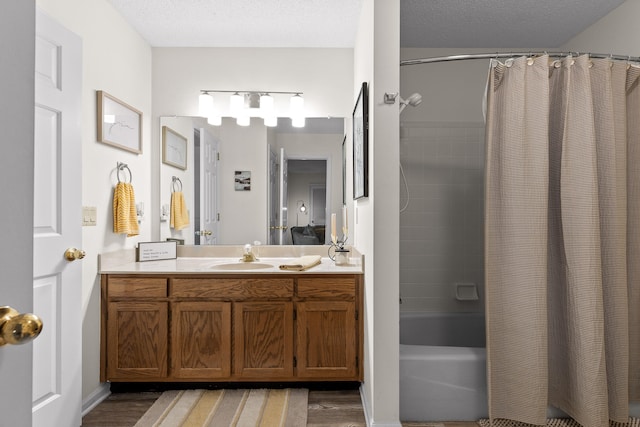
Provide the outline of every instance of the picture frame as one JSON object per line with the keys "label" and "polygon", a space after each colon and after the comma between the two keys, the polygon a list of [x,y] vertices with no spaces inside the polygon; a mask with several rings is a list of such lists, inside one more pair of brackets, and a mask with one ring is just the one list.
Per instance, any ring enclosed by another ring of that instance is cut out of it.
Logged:
{"label": "picture frame", "polygon": [[187,170],[187,153],[188,139],[167,126],[162,126],[162,161],[163,163],[177,168],[183,170]]}
{"label": "picture frame", "polygon": [[342,204],[345,205],[347,196],[347,147],[346,141],[348,136],[346,134],[343,139],[342,146]]}
{"label": "picture frame", "polygon": [[235,191],[251,191],[251,171],[234,171],[234,185]]}
{"label": "picture frame", "polygon": [[102,90],[97,91],[97,140],[102,143],[138,154],[142,154],[142,112]]}
{"label": "picture frame", "polygon": [[353,138],[353,199],[356,200],[361,198],[368,197],[368,114],[368,90],[367,83],[363,82],[352,114]]}

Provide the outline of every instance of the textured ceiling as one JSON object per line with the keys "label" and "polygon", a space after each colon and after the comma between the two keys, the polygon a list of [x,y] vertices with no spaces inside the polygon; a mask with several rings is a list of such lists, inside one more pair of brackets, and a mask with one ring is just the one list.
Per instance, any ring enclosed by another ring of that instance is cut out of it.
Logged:
{"label": "textured ceiling", "polygon": [[451,48],[457,47],[474,48],[492,47],[499,48],[519,47],[524,48],[551,48],[560,46],[621,4],[625,0],[433,0],[401,0],[401,47],[412,47]]}
{"label": "textured ceiling", "polygon": [[[353,47],[362,0],[110,0],[113,5],[139,32],[152,46],[235,47]],[[401,47],[488,48],[553,48],[561,45],[619,5],[624,0],[401,0]]]}

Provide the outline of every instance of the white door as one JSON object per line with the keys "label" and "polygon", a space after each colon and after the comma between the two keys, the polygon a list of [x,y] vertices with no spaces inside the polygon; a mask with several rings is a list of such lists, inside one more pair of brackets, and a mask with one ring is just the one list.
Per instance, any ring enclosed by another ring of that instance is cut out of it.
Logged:
{"label": "white door", "polygon": [[284,148],[280,148],[279,167],[279,206],[278,227],[277,240],[279,245],[285,245],[285,232],[287,231],[288,211],[287,205],[288,201],[288,160]]}
{"label": "white door", "polygon": [[34,311],[43,319],[44,327],[39,338],[34,341],[33,362],[33,427],[71,427],[81,425],[82,351],[81,343],[82,321],[81,311],[82,305],[81,290],[82,260],[68,261],[64,255],[68,248],[81,248],[82,239],[81,220],[81,114],[82,42],[79,37],[39,11],[36,15],[35,139],[34,167],[34,213],[33,236],[34,251],[33,278],[33,295]]}
{"label": "white door", "polygon": [[[33,74],[35,1],[3,2],[0,17],[0,40],[7,41],[0,44],[0,63],[2,68],[0,82],[0,127],[3,131],[2,146],[6,153],[0,157],[0,182],[4,183],[0,189],[3,201],[10,200],[0,212],[0,222],[3,226],[3,244],[0,248],[0,306],[8,305],[21,312],[32,312],[32,290],[30,284],[32,276],[32,241],[30,234],[32,229],[33,171],[33,80],[27,77]],[[31,426],[32,354],[33,344],[0,346],[0,382],[3,386],[0,401],[1,426]]]}
{"label": "white door", "polygon": [[217,166],[218,140],[204,128],[200,128],[200,222],[199,226],[200,234],[200,245],[212,245],[216,244],[218,233],[218,223],[217,219],[218,209],[218,185]]}
{"label": "white door", "polygon": [[278,235],[277,230],[278,206],[279,199],[278,192],[278,157],[275,151],[273,151],[269,146],[269,156],[268,173],[269,177],[268,198],[268,226],[269,228],[268,233],[269,239],[268,244],[273,245],[277,244],[277,239]]}

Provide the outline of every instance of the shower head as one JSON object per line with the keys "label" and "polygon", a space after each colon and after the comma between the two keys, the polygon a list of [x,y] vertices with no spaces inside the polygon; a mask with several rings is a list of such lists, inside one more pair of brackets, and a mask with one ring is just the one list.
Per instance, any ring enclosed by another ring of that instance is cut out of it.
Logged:
{"label": "shower head", "polygon": [[400,97],[400,107],[399,112],[401,113],[403,110],[407,105],[411,105],[413,107],[418,106],[422,101],[422,95],[418,93],[414,93],[407,98],[408,99],[402,99],[404,98]]}

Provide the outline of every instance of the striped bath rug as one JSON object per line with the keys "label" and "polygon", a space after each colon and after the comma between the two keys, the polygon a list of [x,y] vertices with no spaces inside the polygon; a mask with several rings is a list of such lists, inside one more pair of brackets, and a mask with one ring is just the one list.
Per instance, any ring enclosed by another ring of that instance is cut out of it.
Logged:
{"label": "striped bath rug", "polygon": [[230,426],[243,427],[306,427],[308,402],[308,389],[242,389],[206,390],[198,389],[196,390],[173,390],[164,392],[135,425],[137,427],[224,427]]}
{"label": "striped bath rug", "polygon": [[[482,427],[536,427],[535,425],[504,419],[495,419],[492,425],[488,419],[482,419],[477,422]],[[581,424],[572,419],[566,418],[556,418],[554,419],[548,419],[545,427],[581,427]],[[610,422],[610,427],[640,427],[640,419],[634,418],[630,418],[628,423],[624,423]]]}

